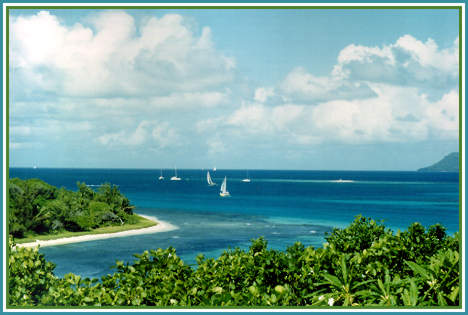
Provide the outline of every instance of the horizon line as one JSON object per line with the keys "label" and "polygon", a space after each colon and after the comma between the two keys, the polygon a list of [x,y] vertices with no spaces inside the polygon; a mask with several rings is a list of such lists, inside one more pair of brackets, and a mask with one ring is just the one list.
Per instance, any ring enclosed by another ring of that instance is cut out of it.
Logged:
{"label": "horizon line", "polygon": [[[243,171],[286,171],[338,171],[373,172],[419,172],[418,169],[406,169],[408,170],[400,169],[385,170],[379,169],[292,169],[254,168],[216,168],[216,171],[238,171],[236,170]],[[8,166],[9,169],[15,168],[22,169],[74,169],[79,170],[81,169],[86,170],[93,169],[100,170],[98,169],[107,170],[162,170],[173,170],[175,167],[156,167],[152,168],[124,167],[51,167],[49,166],[33,168],[32,166]],[[194,170],[209,171],[214,169],[212,167],[206,168],[193,168],[187,167],[185,168],[176,168],[179,170]],[[442,171],[435,171],[435,173],[459,173],[459,171],[454,172]]]}

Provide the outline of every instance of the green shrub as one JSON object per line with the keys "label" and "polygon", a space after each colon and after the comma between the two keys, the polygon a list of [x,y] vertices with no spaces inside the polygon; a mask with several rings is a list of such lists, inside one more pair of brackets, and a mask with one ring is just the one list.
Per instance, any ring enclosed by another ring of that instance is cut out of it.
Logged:
{"label": "green shrub", "polygon": [[87,231],[94,228],[111,223],[124,223],[130,220],[134,221],[132,214],[133,207],[127,198],[120,193],[117,187],[109,184],[102,185],[96,193],[84,183],[77,182],[77,192],[69,191],[63,188],[58,189],[38,179],[23,180],[15,178],[9,180],[9,196],[8,200],[9,222],[9,233],[16,238],[24,238],[26,233],[30,235],[55,233],[60,230],[75,231]]}
{"label": "green shrub", "polygon": [[[253,240],[248,250],[230,249],[223,252],[217,259],[198,256],[195,268],[188,266],[178,257],[174,248],[145,251],[131,264],[118,261],[115,266],[115,272],[99,279],[84,279],[71,273],[60,279],[53,276],[53,264],[45,262],[43,255],[34,250],[19,249],[11,251],[9,259],[9,305],[50,306],[195,306],[211,307],[254,306],[270,307],[275,306],[329,307],[344,306],[428,307],[439,306],[458,306],[460,302],[460,259],[457,244],[459,235],[451,236],[446,235],[443,228],[436,225],[426,230],[418,224],[412,224],[408,231],[393,233],[382,225],[366,218],[358,217],[348,228],[335,230],[327,236],[328,243],[322,248],[315,249],[296,242],[285,251],[271,250],[263,238]],[[351,243],[347,244],[338,237],[343,237]]]}

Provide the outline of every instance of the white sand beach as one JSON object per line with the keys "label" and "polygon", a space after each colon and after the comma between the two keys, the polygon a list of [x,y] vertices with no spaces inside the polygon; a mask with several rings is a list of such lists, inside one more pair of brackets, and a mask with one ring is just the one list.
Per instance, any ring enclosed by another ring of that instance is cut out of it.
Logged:
{"label": "white sand beach", "polygon": [[133,235],[148,234],[171,231],[178,229],[178,227],[167,222],[160,220],[153,216],[150,216],[138,214],[140,216],[158,223],[157,225],[151,227],[112,233],[94,234],[78,236],[62,238],[58,239],[50,240],[39,240],[32,242],[19,244],[15,245],[19,247],[23,247],[32,248],[38,246],[42,247],[60,245],[66,244],[83,242],[104,239],[110,238],[131,236]]}

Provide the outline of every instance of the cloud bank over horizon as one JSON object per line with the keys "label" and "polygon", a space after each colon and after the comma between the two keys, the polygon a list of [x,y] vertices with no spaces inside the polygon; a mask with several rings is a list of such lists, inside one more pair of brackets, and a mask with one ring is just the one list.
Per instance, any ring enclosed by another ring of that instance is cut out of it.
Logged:
{"label": "cloud bank over horizon", "polygon": [[47,11],[10,16],[10,66],[11,80],[10,97],[10,154],[12,163],[26,163],[25,155],[39,151],[37,159],[49,159],[51,165],[75,165],[77,153],[86,153],[88,161],[81,165],[104,166],[118,154],[122,155],[116,166],[124,167],[125,160],[147,167],[185,157],[197,165],[240,159],[247,152],[279,158],[278,163],[305,159],[310,151],[325,145],[366,145],[405,144],[432,141],[458,141],[458,76],[459,44],[457,36],[449,47],[440,47],[432,38],[419,38],[405,33],[392,43],[367,46],[351,41],[337,53],[337,58],[328,75],[317,75],[308,65],[295,65],[274,85],[253,84],[238,69],[235,56],[220,48],[214,40],[216,31],[209,26],[199,26],[183,15],[175,13],[137,18],[124,11],[95,11],[80,23],[68,24],[61,18]]}

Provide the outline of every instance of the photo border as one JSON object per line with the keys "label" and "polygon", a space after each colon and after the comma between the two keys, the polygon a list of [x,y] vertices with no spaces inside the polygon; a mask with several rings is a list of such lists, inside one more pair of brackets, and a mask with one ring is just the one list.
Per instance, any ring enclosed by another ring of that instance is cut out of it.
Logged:
{"label": "photo border", "polygon": [[[2,183],[3,225],[2,243],[3,247],[3,312],[9,312],[20,311],[59,312],[65,310],[73,312],[91,311],[106,312],[150,311],[155,312],[243,312],[247,311],[252,312],[344,312],[405,311],[442,311],[465,312],[465,256],[464,245],[466,240],[465,229],[465,178],[464,174],[465,166],[465,125],[466,113],[464,113],[465,95],[465,43],[464,39],[465,21],[465,3],[453,2],[454,3],[419,2],[414,3],[392,2],[375,3],[371,2],[357,3],[316,3],[311,2],[283,3],[262,2],[256,3],[237,2],[223,3],[216,2],[200,3],[193,2],[159,3],[150,2],[134,3],[127,3],[115,1],[100,3],[55,2],[49,3],[22,3],[14,1],[4,1],[3,6],[2,22],[3,28],[3,103],[3,179]],[[276,9],[280,10],[297,9],[396,9],[458,9],[459,13],[459,154],[459,221],[460,241],[459,246],[462,262],[460,266],[460,306],[450,307],[369,307],[365,306],[361,307],[276,307],[272,308],[258,307],[232,307],[228,308],[218,307],[185,307],[181,308],[165,307],[126,307],[122,306],[110,307],[44,307],[31,308],[27,307],[13,307],[7,305],[8,291],[6,265],[9,256],[8,243],[8,215],[7,211],[9,167],[9,94],[10,90],[9,73],[9,11],[13,9],[112,9],[246,9]]]}

